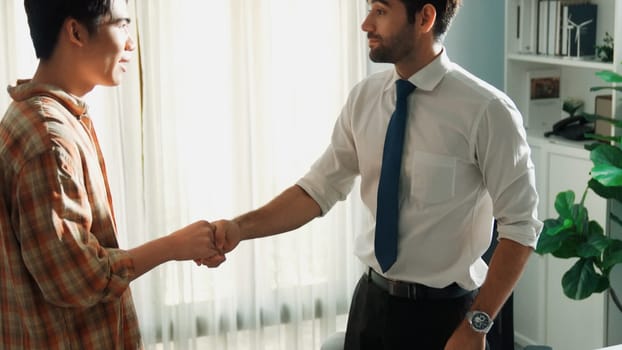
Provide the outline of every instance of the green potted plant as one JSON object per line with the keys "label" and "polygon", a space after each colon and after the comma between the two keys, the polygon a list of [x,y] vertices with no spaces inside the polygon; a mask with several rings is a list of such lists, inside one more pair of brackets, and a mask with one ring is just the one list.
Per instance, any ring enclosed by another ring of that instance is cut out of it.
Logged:
{"label": "green potted plant", "polygon": [[[587,195],[591,192],[605,199],[616,201],[622,204],[622,136],[611,136],[588,134],[588,138],[605,142],[596,142],[585,146],[594,165],[591,171],[591,176],[581,197],[577,203],[574,191],[567,191],[556,194],[555,208],[559,217],[546,219],[536,249],[537,254],[551,254],[555,257],[567,259],[576,258],[576,262],[563,276],[561,281],[564,293],[568,297],[575,300],[585,299],[594,293],[608,292],[618,309],[622,312],[622,301],[610,284],[609,276],[615,266],[622,263],[622,241],[608,236],[600,223],[589,219],[589,213],[584,204]],[[609,85],[593,87],[589,90],[593,91],[612,89],[622,92],[622,86],[615,83],[622,83],[622,76],[612,71],[600,71],[595,74]],[[622,120],[617,120],[597,115],[583,113],[589,121],[601,120],[611,123],[617,128],[622,128]],[[622,218],[610,213],[610,220],[622,225]]]}

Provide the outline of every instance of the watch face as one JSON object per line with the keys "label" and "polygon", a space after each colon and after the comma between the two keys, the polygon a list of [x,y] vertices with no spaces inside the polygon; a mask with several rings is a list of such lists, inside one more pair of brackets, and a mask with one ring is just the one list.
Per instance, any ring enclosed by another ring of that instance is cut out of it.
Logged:
{"label": "watch face", "polygon": [[480,331],[487,331],[490,326],[492,322],[490,318],[486,313],[480,312],[474,312],[471,317],[471,323],[474,329]]}

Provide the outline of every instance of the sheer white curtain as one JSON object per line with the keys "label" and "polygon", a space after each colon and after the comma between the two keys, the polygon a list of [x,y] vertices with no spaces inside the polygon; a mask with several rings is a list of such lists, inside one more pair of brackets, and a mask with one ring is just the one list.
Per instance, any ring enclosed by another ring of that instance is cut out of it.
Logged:
{"label": "sheer white curtain", "polygon": [[[230,218],[264,204],[302,176],[328,143],[333,124],[350,88],[365,75],[365,49],[360,24],[367,7],[364,1],[340,0],[267,0],[195,1],[136,1],[136,14],[140,40],[143,88],[144,172],[146,234],[140,241],[158,236],[196,219]],[[268,349],[318,349],[323,338],[342,327],[352,289],[361,267],[353,256],[351,246],[354,232],[362,230],[367,223],[357,200],[336,206],[328,215],[293,233],[241,244],[216,271],[197,267],[190,263],[165,265],[137,282],[134,291],[146,344],[161,343],[163,348]]]}
{"label": "sheer white curtain", "polygon": [[[332,127],[350,88],[366,74],[366,51],[360,25],[367,8],[364,0],[233,0],[227,1],[177,0],[129,1],[138,31],[139,48],[120,88],[98,88],[87,98],[107,161],[122,246],[132,247],[168,233],[194,220],[230,218],[264,204],[303,175],[328,144]],[[131,284],[146,346],[150,349],[319,349],[321,340],[343,326],[353,288],[362,268],[352,253],[352,238],[369,224],[366,210],[361,207],[356,186],[349,200],[336,206],[329,214],[292,233],[240,244],[220,268],[211,270],[187,262],[165,264]],[[0,1],[0,77],[2,86],[33,74],[36,62],[28,34],[22,0]],[[3,92],[0,105],[5,111],[9,99]]]}
{"label": "sheer white curtain", "polygon": [[14,85],[17,79],[32,77],[37,62],[32,44],[31,43],[25,12],[23,6],[23,1],[15,0],[4,0],[0,2],[0,118],[2,117],[10,102],[10,97],[6,92],[6,88],[9,84]]}

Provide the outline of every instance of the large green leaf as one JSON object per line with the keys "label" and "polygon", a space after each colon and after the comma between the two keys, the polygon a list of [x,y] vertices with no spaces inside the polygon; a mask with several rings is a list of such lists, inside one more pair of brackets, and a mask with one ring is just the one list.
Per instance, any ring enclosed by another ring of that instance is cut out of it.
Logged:
{"label": "large green leaf", "polygon": [[588,297],[597,290],[599,286],[603,283],[602,279],[606,278],[596,272],[594,266],[592,259],[580,259],[562,276],[562,285],[565,295],[574,300],[581,300]]}
{"label": "large green leaf", "polygon": [[601,232],[594,232],[590,233],[586,241],[577,247],[577,253],[580,257],[585,258],[597,258],[599,259],[602,255],[604,250],[610,245],[611,241],[606,237],[604,235],[601,229]]}
{"label": "large green leaf", "polygon": [[603,269],[608,270],[615,265],[622,262],[622,241],[618,240],[612,240],[612,241],[608,248],[604,251],[603,258]]}
{"label": "large green leaf", "polygon": [[611,165],[622,169],[622,151],[620,148],[607,144],[601,143],[595,145],[595,147],[591,150],[590,155],[590,159],[593,161],[594,165]]}
{"label": "large green leaf", "polygon": [[605,144],[602,144],[592,149],[590,153],[590,157],[594,164],[594,166],[591,171],[592,177],[605,186],[622,186],[622,151],[617,147]]}
{"label": "large green leaf", "polygon": [[612,71],[600,71],[595,73],[595,75],[599,77],[601,79],[606,82],[613,83],[617,83],[622,82],[622,75]]}
{"label": "large green leaf", "polygon": [[569,190],[567,191],[558,193],[556,197],[555,203],[554,205],[557,211],[562,219],[573,219],[572,213],[572,209],[575,199],[575,195],[573,191]]}
{"label": "large green leaf", "polygon": [[606,186],[622,186],[622,168],[618,168],[614,166],[602,164],[594,166],[591,171],[592,177],[602,184]]}
{"label": "large green leaf", "polygon": [[570,231],[566,231],[563,235],[557,235],[561,238],[566,238],[562,240],[558,249],[550,253],[555,257],[564,259],[571,258],[575,258],[579,256],[579,249],[586,244],[587,236],[583,235],[579,235]]}
{"label": "large green leaf", "polygon": [[588,187],[594,191],[598,195],[606,199],[615,199],[622,202],[622,186],[606,186],[594,179],[590,179],[588,183]]}
{"label": "large green leaf", "polygon": [[556,219],[548,219],[544,221],[544,227],[539,237],[535,251],[536,253],[540,254],[544,254],[551,253],[558,250],[561,246],[563,241],[565,241],[570,234],[568,230],[564,228],[563,221]]}
{"label": "large green leaf", "polygon": [[600,293],[610,288],[610,281],[608,277],[606,276],[601,276],[599,279],[598,285],[596,287],[594,291],[594,293]]}

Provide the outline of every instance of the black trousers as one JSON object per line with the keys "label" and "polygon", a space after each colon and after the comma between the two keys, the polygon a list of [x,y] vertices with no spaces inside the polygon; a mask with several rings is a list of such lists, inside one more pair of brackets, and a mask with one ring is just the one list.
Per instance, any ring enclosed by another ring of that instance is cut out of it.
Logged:
{"label": "black trousers", "polygon": [[399,350],[403,349],[414,350],[442,350],[452,333],[463,320],[472,303],[476,293],[470,293],[454,299],[416,300],[392,296],[370,281],[366,273],[359,281],[354,293],[349,314],[344,350]]}

